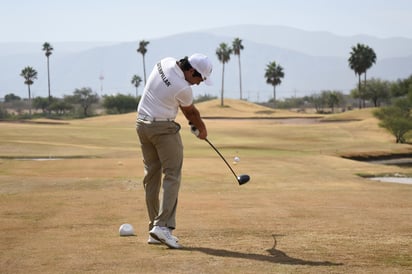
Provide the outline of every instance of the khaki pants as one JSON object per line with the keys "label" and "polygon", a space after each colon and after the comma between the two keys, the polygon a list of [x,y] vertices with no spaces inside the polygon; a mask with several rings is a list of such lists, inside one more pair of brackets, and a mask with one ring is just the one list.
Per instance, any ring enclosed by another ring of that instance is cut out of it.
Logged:
{"label": "khaki pants", "polygon": [[[150,221],[149,226],[149,231],[155,226],[169,227],[173,230],[176,226],[176,210],[181,179],[181,174],[183,159],[183,147],[180,132],[180,125],[174,122],[156,122],[138,121],[136,130],[140,141],[144,164],[145,173],[143,182],[145,193],[146,204]],[[159,197],[161,185],[163,188],[163,195],[160,203]],[[162,185],[162,173],[164,174]]]}

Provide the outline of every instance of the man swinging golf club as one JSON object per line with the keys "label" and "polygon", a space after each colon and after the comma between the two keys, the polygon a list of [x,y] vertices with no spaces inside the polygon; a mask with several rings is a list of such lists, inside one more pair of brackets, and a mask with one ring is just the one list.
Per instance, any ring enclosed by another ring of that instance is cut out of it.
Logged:
{"label": "man swinging golf club", "polygon": [[[170,57],[160,60],[154,67],[145,86],[143,94],[137,109],[137,117],[136,128],[140,143],[143,157],[145,174],[143,180],[147,210],[149,217],[149,244],[165,244],[171,248],[180,248],[177,237],[171,234],[176,226],[176,212],[183,159],[183,147],[180,135],[180,125],[174,121],[179,108],[190,123],[199,130],[197,137],[203,140],[207,139],[207,129],[201,118],[200,113],[194,105],[191,85],[198,85],[203,82],[208,85],[212,84],[210,77],[212,70],[212,64],[207,56],[197,53],[179,60]],[[160,187],[163,187],[163,200],[159,201]]]}

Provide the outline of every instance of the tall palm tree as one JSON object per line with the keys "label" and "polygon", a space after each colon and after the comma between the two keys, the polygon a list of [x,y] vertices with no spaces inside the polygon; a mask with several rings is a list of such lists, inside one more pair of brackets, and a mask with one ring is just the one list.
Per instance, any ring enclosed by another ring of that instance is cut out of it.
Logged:
{"label": "tall palm tree", "polygon": [[47,58],[47,65],[48,83],[48,98],[49,104],[51,99],[50,81],[49,57],[54,49],[50,43],[46,42],[43,45],[43,49],[41,50],[45,51],[45,55]]}
{"label": "tall palm tree", "polygon": [[136,75],[133,75],[132,77],[131,84],[135,86],[136,90],[136,99],[138,96],[138,87],[139,87],[142,80],[140,76]]}
{"label": "tall palm tree", "polygon": [[23,77],[25,81],[24,82],[28,87],[29,105],[29,112],[30,116],[32,113],[31,109],[32,105],[31,100],[31,92],[30,87],[33,83],[35,78],[36,80],[37,78],[37,71],[31,67],[30,66],[26,66],[21,72],[20,76],[22,76]]}
{"label": "tall palm tree", "polygon": [[365,46],[364,51],[365,73],[364,71],[364,82],[366,86],[366,78],[367,70],[372,67],[372,65],[376,63],[377,56],[373,49],[368,46]]}
{"label": "tall palm tree", "polygon": [[362,106],[360,101],[365,99],[364,93],[361,84],[361,75],[365,72],[365,84],[366,82],[366,72],[376,61],[376,55],[374,51],[369,47],[365,45],[359,43],[355,46],[353,46],[348,60],[349,66],[355,73],[358,77],[359,104],[359,108],[363,107]]}
{"label": "tall palm tree", "polygon": [[232,46],[234,54],[238,56],[239,77],[240,97],[240,100],[242,100],[242,85],[241,68],[241,62],[240,53],[244,48],[244,46],[242,44],[242,40],[236,37],[232,43]]}
{"label": "tall palm tree", "polygon": [[226,63],[230,60],[230,56],[232,52],[232,49],[225,43],[221,43],[217,49],[216,48],[216,53],[219,60],[222,64],[222,77],[221,96],[221,105],[223,108],[224,104],[224,98],[223,100],[224,94],[224,79],[225,63]]}
{"label": "tall palm tree", "polygon": [[139,48],[138,46],[137,52],[141,53],[143,58],[143,62],[144,78],[144,82],[146,85],[146,74],[145,59],[145,55],[147,52],[147,46],[150,42],[149,41],[141,40],[139,43]]}
{"label": "tall palm tree", "polygon": [[350,56],[348,60],[349,64],[349,67],[356,73],[354,74],[358,76],[358,82],[359,102],[359,108],[361,108],[361,97],[362,99],[361,92],[361,76],[365,69],[362,65],[362,58],[363,45],[358,43],[357,45],[352,47],[352,51],[350,52]]}
{"label": "tall palm tree", "polygon": [[281,80],[284,76],[283,68],[279,65],[277,65],[275,61],[273,61],[267,65],[265,73],[266,83],[271,84],[273,87],[273,99],[274,109],[276,106],[276,86],[280,84]]}

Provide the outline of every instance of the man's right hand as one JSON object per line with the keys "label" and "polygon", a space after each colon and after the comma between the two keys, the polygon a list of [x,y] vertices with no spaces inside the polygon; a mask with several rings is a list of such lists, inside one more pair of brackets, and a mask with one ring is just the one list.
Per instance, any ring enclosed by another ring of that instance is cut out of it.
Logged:
{"label": "man's right hand", "polygon": [[180,107],[187,120],[189,121],[189,124],[194,126],[196,128],[192,131],[196,131],[200,132],[195,134],[198,138],[203,140],[207,138],[207,129],[200,116],[200,114],[196,107],[192,104],[192,105],[185,107]]}

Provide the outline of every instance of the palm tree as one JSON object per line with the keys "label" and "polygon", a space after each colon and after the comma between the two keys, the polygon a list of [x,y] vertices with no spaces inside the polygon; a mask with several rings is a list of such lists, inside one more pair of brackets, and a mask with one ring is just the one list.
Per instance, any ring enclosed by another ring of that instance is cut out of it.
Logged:
{"label": "palm tree", "polygon": [[359,43],[353,47],[348,60],[350,68],[353,70],[358,77],[359,102],[359,108],[363,107],[361,106],[361,100],[365,100],[362,88],[361,87],[361,75],[365,72],[365,83],[366,81],[366,72],[376,61],[376,55],[374,51],[369,47],[365,45]]}
{"label": "palm tree", "polygon": [[223,108],[224,104],[223,98],[224,96],[224,79],[225,63],[227,63],[230,59],[230,54],[232,53],[232,49],[225,43],[221,43],[217,49],[216,48],[216,53],[218,58],[221,63],[222,61],[222,78],[221,97],[221,105]]}
{"label": "palm tree", "polygon": [[242,100],[242,85],[241,68],[240,51],[244,49],[243,45],[242,44],[242,40],[236,37],[232,43],[233,51],[235,55],[238,55],[239,76],[240,97],[240,100]]}
{"label": "palm tree", "polygon": [[358,82],[359,102],[359,108],[361,108],[361,97],[362,99],[361,90],[361,77],[362,73],[366,70],[362,64],[363,57],[362,54],[364,45],[358,43],[357,45],[352,47],[352,52],[351,50],[350,56],[348,60],[349,64],[349,67],[356,73],[354,74],[358,76]]}
{"label": "palm tree", "polygon": [[133,75],[131,82],[131,84],[133,84],[135,86],[136,90],[136,99],[138,96],[138,87],[139,87],[142,80],[140,76],[136,75]]}
{"label": "palm tree", "polygon": [[49,63],[49,57],[52,53],[53,49],[54,50],[51,44],[47,42],[46,41],[43,45],[43,49],[41,50],[45,51],[45,55],[47,58],[47,64],[48,82],[48,101],[50,104],[51,97],[50,84],[50,80]]}
{"label": "palm tree", "polygon": [[146,84],[146,76],[145,59],[145,55],[147,51],[147,45],[151,42],[143,40],[139,42],[139,46],[137,50],[137,52],[140,52],[142,54],[143,60],[144,79],[144,83]]}
{"label": "palm tree", "polygon": [[280,84],[281,82],[281,78],[285,77],[284,76],[283,68],[279,65],[277,65],[275,61],[273,61],[267,65],[265,74],[266,82],[267,83],[272,85],[274,89],[273,90],[273,99],[274,109],[276,106],[276,86]]}
{"label": "palm tree", "polygon": [[365,46],[364,50],[365,62],[364,83],[366,84],[366,73],[368,69],[372,67],[372,65],[376,63],[377,56],[373,49],[368,46]]}
{"label": "palm tree", "polygon": [[33,83],[35,78],[36,80],[37,78],[37,71],[31,67],[30,66],[26,66],[21,72],[20,76],[22,76],[23,77],[25,81],[24,82],[28,87],[29,105],[29,112],[30,116],[32,114],[31,107],[31,94],[30,87]]}

